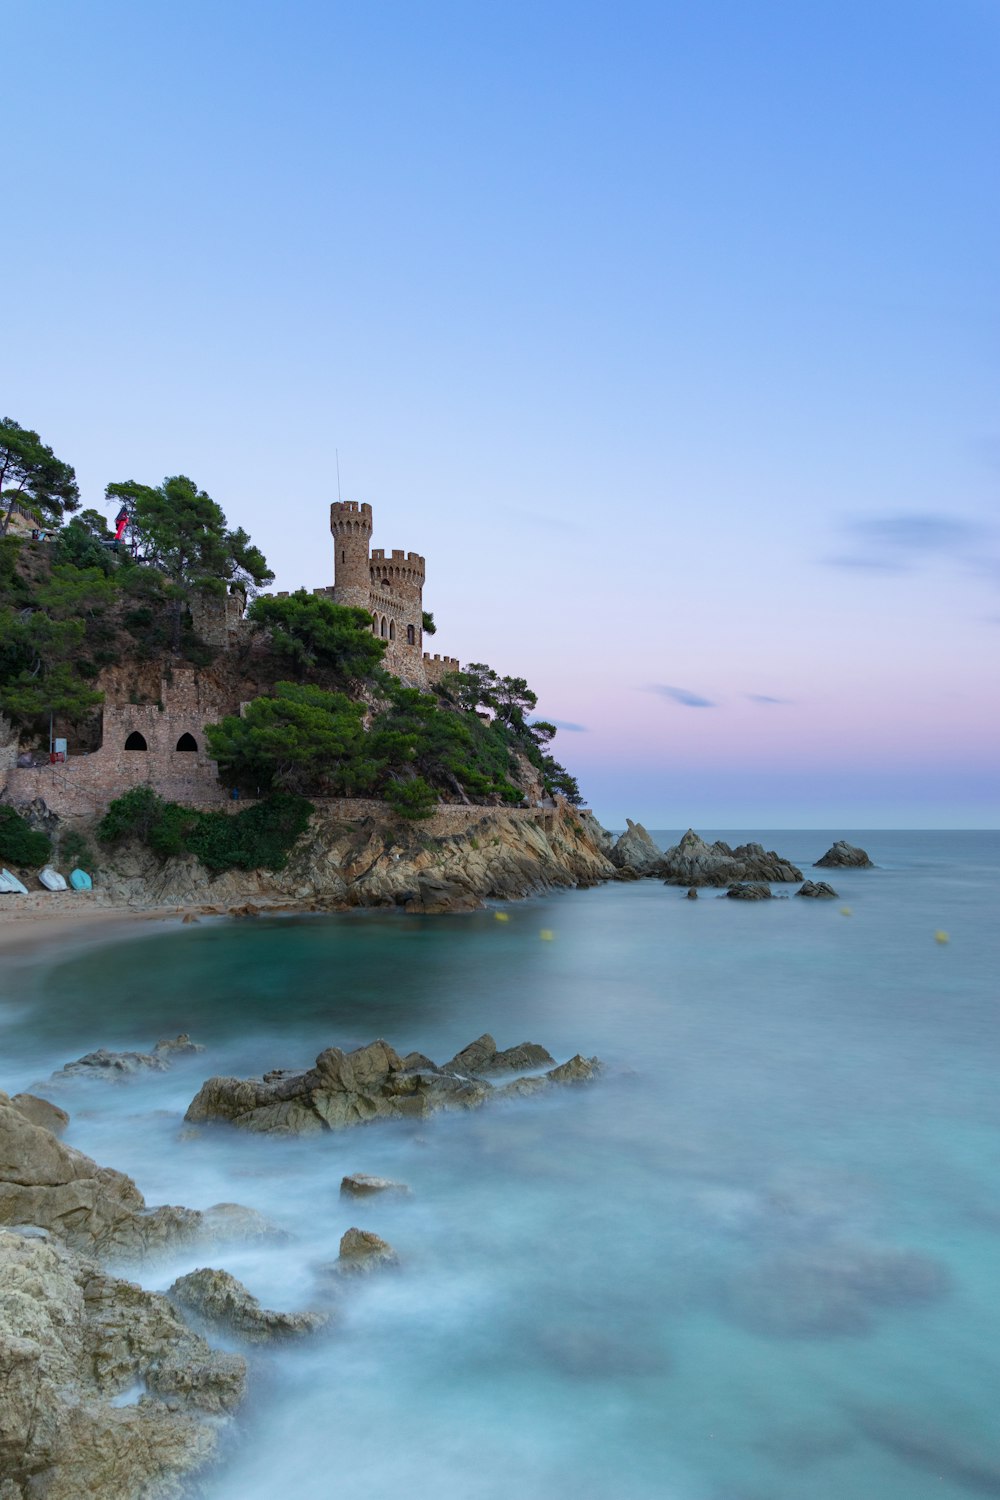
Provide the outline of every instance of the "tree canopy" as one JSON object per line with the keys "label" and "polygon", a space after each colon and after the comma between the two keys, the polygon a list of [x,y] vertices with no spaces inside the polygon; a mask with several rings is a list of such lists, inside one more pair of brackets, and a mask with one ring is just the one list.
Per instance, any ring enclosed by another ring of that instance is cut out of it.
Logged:
{"label": "tree canopy", "polygon": [[328,598],[311,594],[302,588],[285,598],[262,597],[255,600],[248,611],[249,620],[269,632],[271,649],[284,660],[299,679],[318,669],[330,672],[342,685],[366,679],[380,666],[386,644],[371,633],[371,617],[364,610],[335,604]]}
{"label": "tree canopy", "polygon": [[46,522],[57,523],[63,515],[79,506],[79,493],[74,468],[57,458],[50,447],[43,443],[38,433],[22,427],[10,417],[0,420],[0,537],[7,534],[15,505],[21,505],[43,526]]}

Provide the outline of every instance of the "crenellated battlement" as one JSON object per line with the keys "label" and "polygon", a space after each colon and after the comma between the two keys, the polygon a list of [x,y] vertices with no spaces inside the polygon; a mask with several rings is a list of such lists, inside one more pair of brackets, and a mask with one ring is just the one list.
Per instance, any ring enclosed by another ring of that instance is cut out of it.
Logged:
{"label": "crenellated battlement", "polygon": [[351,532],[367,531],[370,536],[372,529],[372,509],[371,504],[346,501],[332,502],[330,508],[330,521],[331,531],[335,533],[345,529]]}
{"label": "crenellated battlement", "polygon": [[405,553],[401,550],[395,548],[388,557],[382,549],[371,549],[369,561],[369,571],[372,584],[401,582],[422,588],[426,574],[424,557],[414,552]]}

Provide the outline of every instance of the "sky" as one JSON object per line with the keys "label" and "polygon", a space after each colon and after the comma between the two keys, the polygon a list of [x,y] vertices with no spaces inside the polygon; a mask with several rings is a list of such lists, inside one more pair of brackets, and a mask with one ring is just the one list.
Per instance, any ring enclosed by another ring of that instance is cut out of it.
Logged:
{"label": "sky", "polygon": [[260,544],[284,589],[332,583],[328,504],[340,494],[374,506],[374,545],[424,553],[435,650],[528,678],[590,805],[613,826],[630,816],[656,828],[997,827],[1000,611],[1000,317],[1000,4],[995,0],[503,0],[196,0],[1,0],[5,209],[0,255],[4,305],[0,406],[76,466],[85,503],[100,508],[107,482],[188,473]]}

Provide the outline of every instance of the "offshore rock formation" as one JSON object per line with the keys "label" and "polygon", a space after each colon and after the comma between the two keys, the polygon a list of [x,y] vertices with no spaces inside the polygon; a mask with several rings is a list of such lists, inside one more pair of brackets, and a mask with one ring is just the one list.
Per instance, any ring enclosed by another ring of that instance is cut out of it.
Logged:
{"label": "offshore rock formation", "polygon": [[761,883],[737,883],[730,886],[725,893],[727,897],[734,900],[753,901],[772,899],[772,893],[769,885]]}
{"label": "offshore rock formation", "polygon": [[690,828],[678,844],[667,849],[662,855],[660,872],[668,885],[723,887],[740,882],[784,883],[803,880],[802,871],[774,851],[766,851],[761,844],[749,843],[734,849],[721,840],[709,845]]}
{"label": "offshore rock formation", "polygon": [[[349,1053],[331,1047],[318,1055],[314,1068],[299,1072],[276,1070],[256,1079],[209,1078],[190,1105],[184,1117],[191,1123],[224,1121],[254,1132],[301,1134],[343,1129],[380,1119],[421,1117],[442,1109],[473,1108],[510,1092],[533,1092],[559,1084],[591,1080],[601,1070],[599,1060],[578,1057],[535,1078],[519,1080],[498,1089],[463,1065],[466,1054],[485,1058],[490,1071],[496,1068],[497,1060],[518,1053],[531,1059],[514,1067],[536,1067],[543,1049],[527,1043],[509,1053],[497,1053],[492,1038],[484,1037],[441,1068],[419,1053],[402,1057],[382,1039]],[[521,1083],[532,1086],[527,1090],[518,1089]]]}
{"label": "offshore rock formation", "polygon": [[138,1259],[170,1246],[221,1237],[239,1238],[266,1233],[266,1225],[253,1211],[233,1205],[219,1205],[203,1212],[173,1205],[149,1209],[134,1181],[123,1173],[100,1166],[84,1154],[63,1144],[45,1125],[33,1123],[5,1094],[0,1092],[0,1225],[30,1225],[56,1233],[69,1247],[87,1253]]}
{"label": "offshore rock formation", "polygon": [[247,1341],[256,1343],[298,1337],[313,1332],[329,1323],[329,1314],[320,1312],[285,1313],[263,1307],[258,1299],[236,1278],[226,1271],[212,1268],[200,1268],[177,1279],[166,1294],[175,1303],[206,1321],[213,1323]]}
{"label": "offshore rock formation", "polygon": [[245,1392],[245,1362],[239,1355],[212,1351],[202,1337],[189,1330],[165,1298],[103,1272],[97,1265],[46,1239],[0,1229],[0,1493],[4,1500],[76,1500],[85,1495],[110,1500],[174,1496],[178,1478],[205,1463],[215,1450],[223,1419],[237,1407]]}
{"label": "offshore rock formation", "polygon": [[630,870],[641,876],[650,876],[658,874],[663,864],[664,856],[643,825],[626,818],[627,828],[619,837],[610,852],[611,861],[617,868]]}
{"label": "offshore rock formation", "polygon": [[795,893],[797,897],[802,897],[818,899],[838,899],[838,893],[825,881],[815,882],[807,879],[801,888]]}
{"label": "offshore rock formation", "polygon": [[353,1227],[347,1230],[341,1239],[338,1260],[332,1269],[341,1274],[356,1275],[366,1275],[378,1270],[399,1266],[398,1254],[389,1243],[372,1232]]}
{"label": "offshore rock formation", "polygon": [[841,840],[834,843],[831,847],[815,864],[815,868],[875,868],[866,851],[845,841]]}
{"label": "offshore rock formation", "polygon": [[388,1179],[363,1173],[353,1173],[343,1176],[340,1187],[340,1196],[351,1198],[365,1198],[382,1195],[407,1197],[413,1194],[408,1185]]}
{"label": "offshore rock formation", "polygon": [[204,1046],[193,1042],[185,1032],[175,1038],[159,1040],[150,1054],[134,1051],[113,1052],[103,1047],[66,1064],[51,1077],[58,1083],[68,1077],[85,1076],[118,1082],[136,1074],[169,1070],[172,1057],[193,1055],[204,1051]]}

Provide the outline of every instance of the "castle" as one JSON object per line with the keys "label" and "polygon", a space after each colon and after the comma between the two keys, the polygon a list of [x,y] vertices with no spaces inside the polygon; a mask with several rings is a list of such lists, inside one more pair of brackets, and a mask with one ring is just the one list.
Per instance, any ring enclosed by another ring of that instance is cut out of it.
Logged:
{"label": "castle", "polygon": [[[104,672],[96,685],[105,692],[101,747],[88,753],[74,753],[71,735],[65,762],[27,765],[18,762],[17,745],[0,746],[0,782],[13,802],[24,803],[41,797],[51,811],[68,816],[94,813],[134,785],[149,784],[166,799],[203,804],[224,801],[228,795],[218,782],[216,765],[207,754],[204,725],[244,708],[209,670],[172,663],[160,684],[158,700],[137,702],[120,672]],[[407,685],[427,689],[448,672],[458,670],[459,659],[423,652],[423,589],[426,561],[419,554],[371,549],[372,506],[340,501],[331,504],[330,525],[335,547],[333,586],[314,589],[313,593],[368,612],[373,630],[386,644],[384,665]],[[246,597],[238,587],[225,596],[201,595],[191,600],[194,629],[208,644],[222,649],[238,645],[250,628],[244,616]]]}

